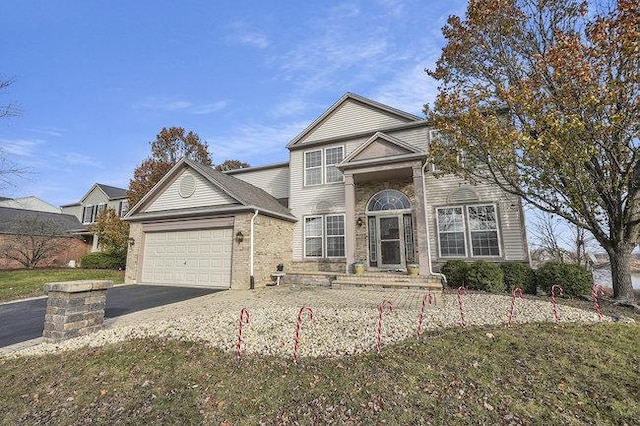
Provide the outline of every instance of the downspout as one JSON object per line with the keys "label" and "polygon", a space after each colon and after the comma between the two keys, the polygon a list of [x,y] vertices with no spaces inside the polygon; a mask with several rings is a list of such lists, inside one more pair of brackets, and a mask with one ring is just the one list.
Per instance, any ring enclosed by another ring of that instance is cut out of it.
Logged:
{"label": "downspout", "polygon": [[255,289],[254,270],[254,221],[260,211],[256,209],[252,218],[250,222],[250,289]]}
{"label": "downspout", "polygon": [[430,246],[430,241],[429,224],[427,204],[426,199],[427,199],[426,188],[426,169],[429,165],[429,163],[425,162],[421,169],[421,171],[423,182],[423,205],[425,220],[425,226],[427,242],[427,246],[428,268],[430,275],[437,275],[441,277],[441,281],[443,281],[443,289],[447,284],[447,280],[445,275],[441,273],[437,273],[433,272],[432,267],[432,262]]}

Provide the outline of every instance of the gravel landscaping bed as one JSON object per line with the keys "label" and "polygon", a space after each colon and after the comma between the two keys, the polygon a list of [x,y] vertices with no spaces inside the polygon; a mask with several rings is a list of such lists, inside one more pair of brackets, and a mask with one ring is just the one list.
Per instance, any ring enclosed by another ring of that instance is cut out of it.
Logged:
{"label": "gravel landscaping bed", "polygon": [[[242,350],[245,355],[255,354],[285,356],[292,356],[296,321],[300,307],[306,305],[313,308],[313,320],[310,320],[305,312],[300,333],[299,356],[323,356],[336,357],[376,350],[378,319],[378,302],[382,296],[394,302],[393,313],[384,312],[382,331],[382,346],[414,336],[420,310],[421,295],[416,292],[408,303],[406,293],[396,292],[391,293],[358,291],[354,294],[343,290],[325,290],[320,292],[298,293],[290,292],[281,297],[274,291],[269,298],[261,294],[245,299],[210,298],[197,309],[186,304],[181,313],[174,308],[171,316],[121,324],[115,323],[96,333],[56,344],[42,343],[15,351],[4,356],[38,355],[85,347],[94,347],[129,339],[155,337],[202,342],[212,347],[231,352],[236,352],[239,313],[241,308],[246,306],[250,314],[250,322],[244,325]],[[506,324],[511,298],[504,295],[470,294],[463,297],[466,325],[473,326]],[[423,330],[432,330],[443,327],[460,326],[460,314],[457,295],[444,294],[436,307],[427,306],[423,323]],[[553,305],[549,300],[516,299],[512,326],[526,322],[554,322]],[[598,322],[598,316],[593,312],[559,304],[560,322]],[[610,317],[605,316],[602,321],[613,321]]]}

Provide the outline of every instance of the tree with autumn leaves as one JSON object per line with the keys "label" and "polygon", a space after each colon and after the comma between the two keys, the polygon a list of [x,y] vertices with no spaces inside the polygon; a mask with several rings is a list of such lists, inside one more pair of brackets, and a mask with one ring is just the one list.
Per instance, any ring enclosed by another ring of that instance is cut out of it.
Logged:
{"label": "tree with autumn leaves", "polygon": [[[130,207],[136,205],[166,173],[180,160],[185,157],[207,166],[213,166],[208,144],[202,141],[196,133],[190,131],[185,134],[185,129],[181,127],[163,128],[157,136],[155,141],[150,142],[151,148],[151,156],[143,161],[134,171],[134,175],[130,182],[127,194]],[[249,167],[249,164],[238,160],[227,160],[217,166],[217,170],[224,171]]]}
{"label": "tree with autumn leaves", "polygon": [[434,69],[426,72],[439,82],[439,93],[433,106],[425,105],[425,114],[443,134],[431,147],[430,155],[443,171],[456,174],[473,182],[491,182],[542,210],[556,215],[590,232],[607,252],[610,258],[615,298],[624,303],[633,303],[634,297],[630,273],[630,255],[640,240],[640,143],[638,134],[640,113],[640,8],[637,1],[597,2],[562,0],[471,0],[464,18],[451,16],[443,30],[447,43]]}

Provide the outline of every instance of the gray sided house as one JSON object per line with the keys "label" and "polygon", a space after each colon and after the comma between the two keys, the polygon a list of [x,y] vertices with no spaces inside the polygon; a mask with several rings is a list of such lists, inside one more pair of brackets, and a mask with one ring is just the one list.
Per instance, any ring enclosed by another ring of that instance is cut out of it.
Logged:
{"label": "gray sided house", "polygon": [[82,225],[75,232],[82,235],[91,247],[91,251],[100,251],[100,244],[96,235],[88,231],[88,227],[94,223],[98,214],[108,208],[112,208],[121,218],[128,212],[127,190],[107,185],[96,183],[89,190],[81,199],[79,202],[61,206],[63,212],[61,213],[75,215]]}
{"label": "gray sided house", "polygon": [[[378,282],[424,287],[440,287],[435,273],[449,259],[529,262],[521,200],[508,195],[491,184],[472,185],[451,175],[441,175],[427,160],[429,142],[438,135],[424,119],[348,92],[289,143],[289,162],[222,173],[188,160],[179,162],[125,218],[131,222],[132,245],[129,251],[126,281],[141,283],[170,283],[240,289],[269,284],[277,264],[284,263],[287,279],[336,284]],[[362,263],[367,271],[354,281],[354,263]],[[406,278],[409,265],[419,267],[420,277]]]}

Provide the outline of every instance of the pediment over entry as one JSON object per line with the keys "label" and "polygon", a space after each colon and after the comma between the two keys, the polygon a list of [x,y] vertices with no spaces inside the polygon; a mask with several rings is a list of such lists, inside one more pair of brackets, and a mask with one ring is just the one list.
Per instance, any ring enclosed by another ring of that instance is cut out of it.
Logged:
{"label": "pediment over entry", "polygon": [[345,165],[351,163],[378,159],[418,154],[422,154],[421,150],[397,138],[381,132],[377,132],[357,149],[344,159],[340,165]]}

